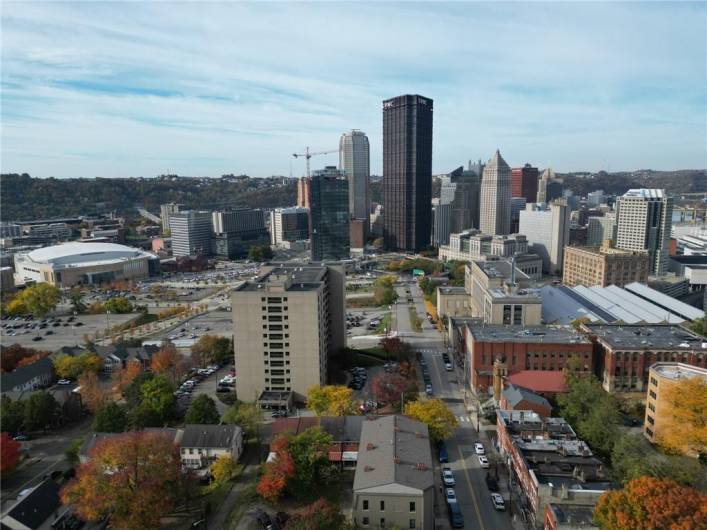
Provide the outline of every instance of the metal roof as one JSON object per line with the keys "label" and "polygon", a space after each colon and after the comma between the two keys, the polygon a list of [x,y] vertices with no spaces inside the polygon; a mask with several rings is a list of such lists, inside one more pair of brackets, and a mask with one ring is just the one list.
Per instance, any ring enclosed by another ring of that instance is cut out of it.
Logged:
{"label": "metal roof", "polygon": [[[599,314],[592,311],[589,303],[582,303],[569,295],[563,290],[551,285],[545,285],[540,290],[542,298],[542,319],[545,324],[570,324],[573,320],[583,317],[587,317],[593,321],[600,322],[608,321]],[[610,315],[609,321],[615,320]]]}
{"label": "metal roof", "polygon": [[641,317],[644,322],[649,323],[658,323],[662,322],[677,323],[682,323],[684,319],[641,298],[625,290],[614,285],[604,288],[608,294],[616,297],[617,302],[624,307],[630,307],[631,312]]}
{"label": "metal roof", "polygon": [[641,318],[628,311],[615,303],[602,292],[601,288],[589,288],[579,285],[572,288],[574,291],[614,316],[618,320],[628,323],[637,323],[641,321]]}
{"label": "metal roof", "polygon": [[[110,243],[92,243],[70,242],[62,244],[46,247],[31,251],[27,254],[28,258],[35,262],[44,262],[46,263],[65,258],[78,258],[84,256],[92,256],[96,258],[89,261],[118,260],[128,258],[146,256],[152,257],[153,255],[136,248],[118,244]],[[82,258],[82,262],[87,261]]]}
{"label": "metal roof", "polygon": [[702,311],[696,308],[638,282],[633,282],[625,286],[625,289],[643,299],[647,300],[660,307],[668,310],[675,314],[688,320],[693,320],[701,318],[706,314]]}

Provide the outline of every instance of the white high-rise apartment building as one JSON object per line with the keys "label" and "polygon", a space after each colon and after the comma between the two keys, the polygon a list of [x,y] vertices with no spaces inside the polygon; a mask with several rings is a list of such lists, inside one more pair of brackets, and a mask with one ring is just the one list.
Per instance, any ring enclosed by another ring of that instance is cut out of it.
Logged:
{"label": "white high-rise apartment building", "polygon": [[512,188],[511,169],[497,150],[493,157],[484,168],[481,184],[480,203],[480,229],[484,234],[495,235],[506,235],[510,233]]}
{"label": "white high-rise apartment building", "polygon": [[662,275],[667,271],[668,253],[668,245],[671,233],[673,201],[663,189],[631,189],[617,199],[617,213],[616,248],[628,250],[647,250],[650,257],[652,275]]}
{"label": "white high-rise apartment building", "polygon": [[561,270],[564,258],[564,247],[569,244],[570,210],[565,201],[560,199],[547,206],[537,203],[527,205],[526,210],[520,211],[519,224],[519,231],[527,237],[528,243],[532,245],[532,250],[543,259],[543,269],[547,272],[553,274]]}
{"label": "white high-rise apartment building", "polygon": [[365,133],[355,129],[341,135],[339,146],[339,169],[344,170],[349,183],[349,212],[351,217],[367,219],[370,213],[370,164],[369,141]]}

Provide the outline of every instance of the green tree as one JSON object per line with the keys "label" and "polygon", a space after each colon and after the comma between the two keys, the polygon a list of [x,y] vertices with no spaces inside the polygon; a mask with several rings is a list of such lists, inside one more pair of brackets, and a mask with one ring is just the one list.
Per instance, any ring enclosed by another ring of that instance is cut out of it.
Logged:
{"label": "green tree", "polygon": [[328,449],[333,440],[332,436],[317,427],[312,427],[302,433],[291,438],[288,445],[288,450],[295,465],[295,475],[287,481],[287,489],[295,498],[302,499],[310,498],[327,479],[331,473],[332,467],[328,459]]}
{"label": "green tree", "polygon": [[233,358],[233,350],[230,338],[207,334],[202,336],[192,347],[192,356],[195,362],[200,366],[204,366],[210,363],[224,364]]}
{"label": "green tree", "polygon": [[162,419],[157,411],[145,403],[141,403],[131,410],[128,414],[127,421],[128,425],[131,429],[138,430],[150,427],[160,427],[164,425]]}
{"label": "green tree", "polygon": [[83,302],[83,294],[80,288],[76,287],[72,288],[69,294],[69,299],[71,303],[74,312],[80,314],[84,313],[86,310],[86,306]]}
{"label": "green tree", "polygon": [[125,431],[128,421],[127,415],[124,408],[114,402],[109,402],[96,411],[92,425],[92,429],[96,432],[118,433]]}
{"label": "green tree", "polygon": [[394,287],[395,280],[396,280],[394,276],[386,275],[388,276],[382,276],[377,279],[374,284],[374,289],[373,300],[375,305],[390,305],[396,301],[398,297]]}
{"label": "green tree", "polygon": [[218,424],[220,420],[220,417],[213,399],[205,394],[201,394],[192,401],[185,415],[185,424]]}
{"label": "green tree", "polygon": [[24,403],[24,427],[29,430],[45,429],[53,420],[58,409],[58,403],[52,395],[44,391],[40,391],[32,394]]}
{"label": "green tree", "polygon": [[61,291],[56,287],[47,283],[40,283],[35,285],[28,287],[19,293],[15,300],[19,304],[23,305],[33,316],[41,318],[55,308],[61,298]]}
{"label": "green tree", "polygon": [[260,262],[269,260],[274,257],[274,253],[269,245],[255,245],[250,247],[248,254],[248,258],[253,261]]}
{"label": "green tree", "polygon": [[173,385],[163,376],[156,376],[143,384],[140,390],[141,396],[140,403],[153,409],[159,416],[164,424],[174,418],[174,410],[175,402]]}
{"label": "green tree", "polygon": [[147,382],[152,380],[155,376],[155,374],[148,372],[141,372],[135,376],[129,384],[125,388],[122,394],[126,401],[127,406],[129,409],[133,409],[140,404],[142,397],[142,386]]}
{"label": "green tree", "polygon": [[255,403],[245,403],[238,401],[224,411],[221,421],[226,424],[232,424],[240,426],[244,431],[247,436],[256,436],[258,433],[258,428],[262,420],[262,414]]}
{"label": "green tree", "polygon": [[125,314],[129,313],[133,311],[133,307],[129,300],[123,297],[116,297],[112,298],[105,302],[104,306],[105,310],[115,314]]}
{"label": "green tree", "polygon": [[8,396],[4,395],[0,398],[0,423],[3,431],[15,434],[21,430],[24,422],[25,413],[24,412],[24,403],[21,401],[13,401]]}

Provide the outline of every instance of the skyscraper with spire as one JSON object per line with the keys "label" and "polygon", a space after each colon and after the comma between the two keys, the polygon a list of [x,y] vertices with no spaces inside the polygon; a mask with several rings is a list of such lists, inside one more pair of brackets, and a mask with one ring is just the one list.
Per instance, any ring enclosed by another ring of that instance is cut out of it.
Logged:
{"label": "skyscraper with spire", "polygon": [[511,180],[511,169],[497,150],[492,158],[485,166],[481,183],[480,202],[480,228],[482,233],[492,235],[506,235],[510,233],[511,215],[511,199],[512,195]]}

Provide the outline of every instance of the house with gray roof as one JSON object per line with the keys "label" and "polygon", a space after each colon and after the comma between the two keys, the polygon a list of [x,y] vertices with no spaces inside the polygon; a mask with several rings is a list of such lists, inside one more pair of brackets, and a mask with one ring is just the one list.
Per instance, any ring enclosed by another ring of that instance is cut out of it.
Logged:
{"label": "house with gray roof", "polygon": [[3,529],[22,530],[47,530],[54,528],[53,523],[58,521],[62,512],[66,512],[68,508],[62,507],[59,496],[59,485],[51,479],[47,478],[34,487],[1,515],[0,523]]}
{"label": "house with gray roof", "polygon": [[181,440],[180,454],[183,467],[197,469],[207,469],[219,456],[230,455],[236,462],[240,457],[243,450],[243,430],[237,425],[222,425],[188,424],[184,428]]}
{"label": "house with gray roof", "polygon": [[551,416],[552,408],[548,400],[542,396],[522,387],[509,384],[502,390],[499,406],[500,410],[532,410],[542,417],[547,417]]}
{"label": "house with gray roof", "polygon": [[353,488],[353,511],[354,524],[361,528],[387,528],[391,527],[425,529],[434,527],[434,478],[428,429],[425,424],[401,415],[393,415],[363,421]]}
{"label": "house with gray roof", "polygon": [[50,358],[45,357],[29,365],[17,368],[9,373],[3,373],[0,377],[0,387],[3,393],[8,392],[26,392],[49,386],[54,381],[54,372],[53,363]]}

